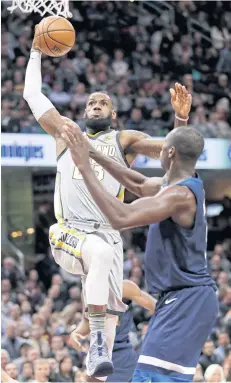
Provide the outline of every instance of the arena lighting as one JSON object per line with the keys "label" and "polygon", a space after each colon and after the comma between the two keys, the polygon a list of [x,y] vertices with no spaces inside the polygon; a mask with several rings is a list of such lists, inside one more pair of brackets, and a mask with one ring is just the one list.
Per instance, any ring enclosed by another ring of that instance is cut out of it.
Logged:
{"label": "arena lighting", "polygon": [[27,234],[33,234],[34,232],[34,228],[29,228],[25,231],[27,231]]}

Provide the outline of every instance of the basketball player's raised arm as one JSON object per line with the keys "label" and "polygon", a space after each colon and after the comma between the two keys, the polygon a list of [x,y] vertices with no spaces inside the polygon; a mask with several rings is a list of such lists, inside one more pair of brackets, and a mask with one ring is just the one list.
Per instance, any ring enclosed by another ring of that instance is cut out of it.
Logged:
{"label": "basketball player's raised arm", "polygon": [[[159,158],[160,153],[162,149],[163,144],[163,140],[152,138],[148,135],[142,132],[131,130],[126,130],[121,132],[120,137],[120,142],[122,147],[124,148],[125,154],[135,155],[138,154],[142,154],[152,158]],[[174,128],[185,127],[187,126],[188,116],[191,108],[192,96],[188,92],[186,88],[177,82],[175,85],[175,89],[171,88],[170,90],[171,98],[171,103],[173,108],[175,112],[175,119]]]}
{"label": "basketball player's raised arm", "polygon": [[90,149],[90,157],[96,161],[99,164],[115,178],[119,182],[127,189],[139,197],[152,196],[156,194],[160,189],[163,183],[163,178],[159,177],[153,177],[149,178],[140,173],[120,164],[114,160],[104,155],[100,152],[95,150],[91,145],[89,145]]}
{"label": "basketball player's raised arm", "polygon": [[35,118],[43,128],[45,130],[51,135],[55,138],[59,138],[61,134],[64,130],[63,125],[64,124],[63,119],[60,114],[51,102],[42,92],[41,59],[42,54],[39,49],[34,40],[33,43],[29,61],[27,66],[25,80],[25,84],[23,96],[27,102]]}

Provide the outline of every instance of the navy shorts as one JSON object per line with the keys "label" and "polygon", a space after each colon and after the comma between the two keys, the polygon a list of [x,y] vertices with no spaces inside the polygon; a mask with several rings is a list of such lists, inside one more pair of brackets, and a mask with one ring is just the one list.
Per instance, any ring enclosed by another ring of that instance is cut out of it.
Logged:
{"label": "navy shorts", "polygon": [[131,382],[156,382],[167,381],[183,382],[192,381],[201,352],[204,343],[210,334],[216,319],[218,312],[218,302],[214,286],[200,286],[198,287],[186,288],[179,290],[166,293],[158,300],[155,314],[150,320],[148,329],[142,346],[140,356]]}
{"label": "navy shorts", "polygon": [[131,382],[132,377],[135,369],[138,357],[137,353],[133,350],[132,346],[130,345],[129,347],[113,349],[112,360],[114,367],[114,371],[112,375],[108,376],[107,381],[108,382]]}

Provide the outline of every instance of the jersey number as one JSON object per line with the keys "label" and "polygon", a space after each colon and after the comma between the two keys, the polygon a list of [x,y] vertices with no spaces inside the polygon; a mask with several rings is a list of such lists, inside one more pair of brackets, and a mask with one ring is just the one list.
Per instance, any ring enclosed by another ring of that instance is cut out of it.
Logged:
{"label": "jersey number", "polygon": [[[101,181],[104,179],[104,170],[101,166],[97,164],[92,164],[94,165],[91,165],[94,172],[98,180]],[[82,180],[83,178],[77,167],[74,168],[73,179],[79,180]]]}

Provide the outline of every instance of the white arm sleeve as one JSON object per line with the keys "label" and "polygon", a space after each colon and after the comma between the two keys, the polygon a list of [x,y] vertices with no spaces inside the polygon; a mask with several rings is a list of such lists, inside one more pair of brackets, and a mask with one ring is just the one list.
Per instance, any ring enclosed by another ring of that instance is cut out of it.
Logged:
{"label": "white arm sleeve", "polygon": [[25,84],[23,96],[27,102],[36,120],[39,120],[42,115],[54,107],[50,100],[46,96],[42,94],[41,90],[42,86],[41,65],[41,53],[37,51],[31,51],[29,62],[27,66],[25,80]]}

